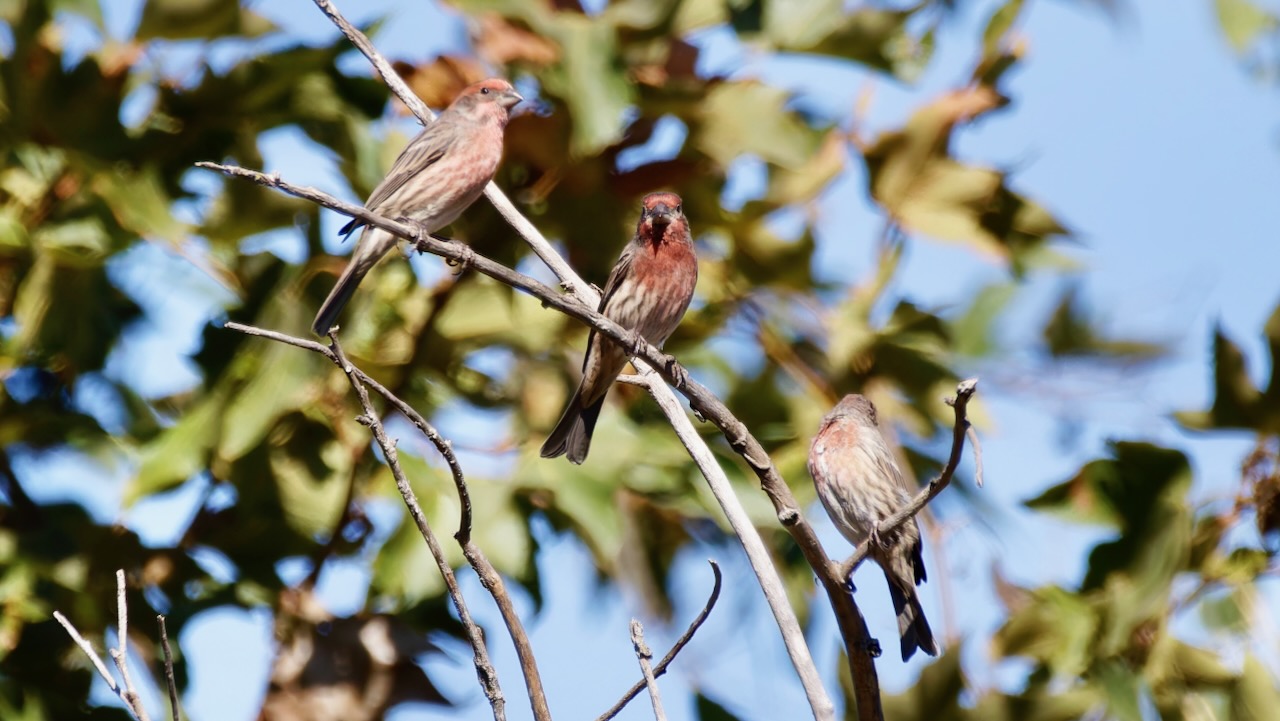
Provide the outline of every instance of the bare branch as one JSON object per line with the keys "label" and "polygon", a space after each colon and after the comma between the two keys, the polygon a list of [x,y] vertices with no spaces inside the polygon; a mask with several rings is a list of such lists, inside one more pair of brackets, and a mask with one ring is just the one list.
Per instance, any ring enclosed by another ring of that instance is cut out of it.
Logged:
{"label": "bare branch", "polygon": [[[709,558],[714,577],[713,588],[703,608],[678,640],[653,670],[654,679],[664,674],[679,652],[688,644],[714,608],[720,594],[722,582],[722,575],[718,564]],[[633,685],[614,706],[599,717],[596,721],[608,721],[613,718],[637,695],[646,688],[647,678]]]}
{"label": "bare branch", "polygon": [[162,615],[157,615],[161,643],[165,661],[164,665],[166,681],[170,703],[172,721],[181,721],[181,709],[178,697],[175,678],[173,657],[167,633],[166,618]]}
{"label": "bare branch", "polygon": [[[432,530],[400,465],[395,444],[387,436],[383,425],[375,410],[359,373],[344,355],[336,334],[331,332],[331,352],[325,354],[337,363],[347,377],[358,398],[364,414],[359,420],[370,429],[383,454],[395,480],[397,488],[411,515],[438,566],[472,647],[478,679],[491,706],[495,721],[505,721],[505,700],[501,691],[496,673],[489,659],[482,632],[471,616],[452,569],[437,538]],[[294,339],[293,345],[305,346],[301,339]]]}
{"label": "bare branch", "polygon": [[[971,430],[967,417],[967,404],[976,391],[978,379],[970,378],[958,384],[956,397],[946,402],[953,407],[955,418],[951,452],[947,463],[942,472],[914,497],[910,503],[878,525],[877,533],[882,537],[887,537],[910,518],[915,516],[950,483],[962,456],[966,435]],[[871,548],[869,540],[862,543],[840,567],[841,578],[848,578],[869,553]]]}
{"label": "bare branch", "polygon": [[90,644],[77,630],[60,611],[54,611],[53,616],[64,628],[72,639],[81,649],[91,662],[113,692],[120,696],[120,690],[114,678]]}
{"label": "bare branch", "polygon": [[[698,433],[676,397],[651,368],[644,368],[635,376],[627,376],[626,382],[642,386],[648,390],[701,472],[743,547],[784,639],[786,648],[798,670],[813,667],[813,662],[802,630],[768,550],[733,488],[724,470]],[[806,671],[799,671],[803,685],[821,688],[822,680],[815,673],[811,678]]]}
{"label": "bare branch", "polygon": [[133,710],[139,721],[149,721],[149,717],[135,688],[129,673],[127,656],[128,650],[128,618],[126,591],[126,580],[123,568],[116,571],[117,589],[118,649],[109,649],[109,654],[115,663],[122,677],[121,697]]}
{"label": "bare branch", "polygon": [[[442,436],[423,416],[380,383],[352,364],[343,356],[336,336],[332,336],[333,347],[313,341],[229,321],[224,327],[250,335],[262,337],[319,353],[340,367],[353,381],[353,388],[359,383],[358,393],[366,419],[377,418],[366,404],[367,395],[362,386],[366,385],[382,396],[406,417],[438,449],[450,469],[462,506],[459,531],[455,535],[468,562],[476,572],[482,584],[492,595],[512,638],[530,694],[530,700],[536,718],[541,721],[550,719],[550,712],[531,644],[502,578],[482,551],[471,540],[472,506],[463,471],[450,442]],[[485,652],[483,662],[478,652],[476,660],[478,673],[489,695],[486,673],[494,673]],[[413,511],[417,503],[415,498],[409,508],[417,520],[422,511]],[[390,457],[384,449],[390,465]],[[401,480],[397,477],[397,488]]]}
{"label": "bare branch", "polygon": [[461,510],[460,527],[455,536],[463,551],[464,556],[477,575],[482,585],[492,596],[507,627],[518,657],[536,719],[549,721],[550,714],[532,645],[506,588],[504,581],[482,550],[472,541],[472,503],[462,468],[453,451],[451,442],[445,438],[413,408],[380,384],[360,372],[362,380],[382,396],[408,418],[437,449],[449,466],[460,500]]}
{"label": "bare branch", "polygon": [[978,488],[982,488],[984,484],[982,450],[979,438],[973,427],[970,424],[966,430],[966,436],[972,448],[975,468],[974,473],[974,480],[975,484]]}
{"label": "bare branch", "polygon": [[652,652],[644,641],[642,624],[637,619],[632,619],[630,623],[631,638],[651,700],[656,721],[667,721],[663,708],[659,689],[651,666]]}
{"label": "bare branch", "polygon": [[[795,539],[808,563],[814,568],[836,612],[856,686],[871,688],[860,708],[867,708],[873,696],[878,710],[879,692],[873,664],[865,651],[868,646],[864,621],[838,573],[839,568],[826,554],[812,528],[804,520],[795,499],[763,447],[717,397],[690,376],[678,362],[647,342],[636,343],[636,336],[588,306],[598,295],[578,279],[564,281],[575,291],[568,297],[536,280],[475,253],[470,247],[422,235],[418,228],[381,217],[364,208],[341,202],[315,189],[292,185],[275,176],[239,167],[202,162],[197,166],[244,178],[323,205],[415,242],[417,249],[459,262],[510,286],[534,295],[543,303],[585,323],[626,348],[634,348],[638,357],[670,383],[677,383],[693,411],[714,424],[724,434],[734,451],[746,460],[772,502],[781,524]],[[782,634],[816,719],[834,719],[834,708],[806,648],[795,647],[793,634]],[[673,397],[669,388],[657,383],[651,392]],[[777,573],[755,568],[759,580]],[[786,598],[780,583],[773,590],[778,598]],[[794,613],[780,610],[775,606],[775,618]],[[878,714],[861,717],[867,719],[883,718]]]}

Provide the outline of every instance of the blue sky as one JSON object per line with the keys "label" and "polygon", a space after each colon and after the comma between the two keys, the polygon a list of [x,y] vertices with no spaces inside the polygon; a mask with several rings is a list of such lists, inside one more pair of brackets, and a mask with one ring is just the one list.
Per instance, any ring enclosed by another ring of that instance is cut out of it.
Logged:
{"label": "blue sky", "polygon": [[[1029,52],[1007,86],[1016,104],[962,132],[955,147],[962,159],[1014,169],[1013,187],[1047,203],[1078,235],[1067,253],[1084,265],[1084,297],[1114,332],[1173,343],[1173,359],[1136,373],[1071,370],[1047,377],[1024,348],[1064,282],[1057,276],[1033,276],[1002,332],[1010,353],[1008,366],[975,368],[991,380],[980,389],[994,425],[983,429],[987,484],[982,494],[999,512],[988,528],[957,504],[940,503],[940,518],[947,531],[945,565],[931,547],[924,603],[936,627],[964,640],[966,667],[978,689],[1016,680],[1016,666],[992,666],[985,641],[1001,620],[989,583],[993,560],[1017,583],[1037,584],[1078,580],[1085,551],[1101,534],[1025,513],[1017,504],[1101,454],[1108,438],[1152,440],[1191,452],[1201,499],[1231,491],[1250,439],[1241,435],[1188,435],[1168,420],[1169,413],[1210,401],[1210,331],[1219,321],[1250,356],[1255,378],[1266,375],[1259,328],[1280,299],[1275,229],[1280,227],[1280,95],[1251,81],[1224,44],[1209,1],[1178,3],[1134,2],[1115,24],[1088,2],[1035,2],[1020,30]],[[582,547],[544,531],[543,577],[553,577],[543,615],[528,619],[553,711],[565,718],[595,716],[638,676],[626,625],[640,605],[619,590],[596,588]],[[783,718],[804,702],[768,613],[741,557],[717,552],[726,570],[726,592],[720,607],[662,684],[671,720],[693,718],[691,688],[703,688],[747,719]],[[706,64],[791,88],[805,109],[844,122],[859,93],[873,90],[868,129],[894,127],[924,99],[961,81],[969,72],[979,31],[991,3],[978,3],[942,35],[938,57],[916,87],[905,88],[853,68],[756,56],[719,32],[702,37]],[[262,696],[271,654],[270,617],[264,612],[221,611],[192,623],[180,639],[194,674],[186,702],[191,719],[252,719]],[[149,318],[114,359],[114,373],[125,374],[142,358],[154,358],[135,378],[160,394],[193,379],[178,360],[193,348],[202,325],[228,298],[209,282],[191,305],[165,304],[160,277],[201,284],[201,274],[178,260],[146,250],[114,270],[148,306]],[[881,216],[867,198],[861,166],[856,160],[820,203],[818,271],[835,280],[855,280],[870,272]],[[147,537],[162,543],[179,531],[199,491],[197,484],[135,509],[121,510],[118,483],[85,493],[73,458],[28,461],[19,473],[49,472],[50,481],[30,490],[37,498],[81,497],[99,518],[123,518]],[[982,285],[1006,278],[1005,271],[954,245],[913,241],[894,291],[917,302],[942,308],[960,302]],[[390,15],[376,41],[388,55],[420,61],[459,47],[459,18],[425,1],[339,2],[355,22]],[[263,140],[267,169],[352,197],[328,158],[291,131],[278,131]],[[452,647],[452,661],[431,661],[430,672],[461,705],[459,713],[408,707],[393,714],[398,720],[478,717],[487,714],[464,647]],[[254,6],[288,31],[274,43],[328,42],[337,31],[303,0],[267,0]],[[711,584],[703,549],[691,549],[678,563],[677,626],[695,614]],[[358,609],[367,578],[357,562],[326,566],[322,594],[337,614]],[[514,656],[502,633],[491,633],[491,648],[513,719],[530,718]],[[882,579],[866,567],[857,578],[868,623],[883,642],[894,628]],[[837,635],[829,613],[818,612],[809,631],[816,659],[833,689]],[[905,666],[889,653],[878,665],[883,685],[892,692],[909,685],[926,661],[918,657]],[[468,572],[459,574],[478,619],[496,631],[501,622]],[[127,35],[141,2],[106,3],[113,35]],[[648,623],[650,645],[663,650],[680,631]],[[834,551],[848,548],[817,511],[822,540]],[[167,64],[190,62],[191,53],[176,45],[155,60]],[[950,578],[951,612],[943,611],[941,567]],[[652,718],[642,699],[620,718]],[[353,72],[366,72],[354,51],[344,61]],[[214,62],[231,62],[243,49],[230,48]],[[738,181],[750,192],[749,173]]]}

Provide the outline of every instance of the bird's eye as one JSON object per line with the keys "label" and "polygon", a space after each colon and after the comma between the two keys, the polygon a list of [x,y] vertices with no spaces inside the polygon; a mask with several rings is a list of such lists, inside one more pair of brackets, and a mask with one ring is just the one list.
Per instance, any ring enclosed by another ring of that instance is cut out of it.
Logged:
{"label": "bird's eye", "polygon": [[481,94],[485,94],[486,95],[490,93],[490,89],[486,87],[481,89]]}
{"label": "bird's eye", "polygon": [[682,213],[682,206],[681,204],[677,204],[676,208],[676,212],[678,213]]}

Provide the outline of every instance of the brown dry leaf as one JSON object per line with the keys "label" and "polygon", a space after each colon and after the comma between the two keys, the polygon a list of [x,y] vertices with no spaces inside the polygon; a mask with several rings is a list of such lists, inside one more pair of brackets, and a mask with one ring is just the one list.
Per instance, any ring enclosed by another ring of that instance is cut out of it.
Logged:
{"label": "brown dry leaf", "polygon": [[636,81],[652,87],[661,87],[671,80],[681,80],[696,79],[696,65],[699,52],[696,47],[682,40],[674,40],[669,44],[667,57],[662,64],[654,63],[634,66],[631,70]]}
{"label": "brown dry leaf", "polygon": [[[399,61],[393,64],[395,69],[405,80],[409,86],[429,107],[440,109],[447,107],[466,86],[486,78],[487,74],[480,63],[470,58],[454,56],[440,56],[431,63],[415,66]],[[398,103],[397,110],[398,115],[406,112],[403,106]]]}
{"label": "brown dry leaf", "polygon": [[560,59],[559,47],[547,38],[510,22],[497,13],[484,13],[476,19],[473,34],[473,44],[478,56],[491,65],[502,66],[517,62],[521,62],[541,67],[551,65]]}

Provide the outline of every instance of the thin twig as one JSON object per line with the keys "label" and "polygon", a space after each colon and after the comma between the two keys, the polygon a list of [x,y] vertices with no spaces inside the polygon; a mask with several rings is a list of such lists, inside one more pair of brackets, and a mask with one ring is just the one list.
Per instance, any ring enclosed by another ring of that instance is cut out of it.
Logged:
{"label": "thin twig", "polygon": [[978,435],[972,425],[968,425],[966,432],[966,436],[972,449],[975,469],[974,472],[974,480],[975,484],[978,488],[982,488],[984,484],[982,450]]}
{"label": "thin twig", "polygon": [[679,439],[703,475],[743,548],[784,639],[786,648],[796,666],[802,668],[813,664],[801,625],[785,593],[784,587],[770,553],[749,515],[734,491],[725,471],[696,430],[678,400],[652,369],[645,367],[637,375],[625,377],[625,381],[645,388],[665,415]]}
{"label": "thin twig", "polygon": [[[319,353],[347,372],[354,374],[360,383],[369,387],[382,396],[398,410],[433,443],[447,463],[459,494],[461,507],[460,528],[455,536],[462,548],[464,556],[494,600],[511,636],[530,695],[530,700],[536,718],[543,721],[551,718],[532,646],[502,578],[484,553],[471,539],[472,505],[464,474],[450,441],[446,439],[418,412],[380,383],[338,355],[335,349],[314,341],[234,322],[227,322],[223,327],[250,335],[261,337]],[[486,681],[485,673],[480,673],[482,684]]]}
{"label": "thin twig", "polygon": [[667,721],[663,708],[659,689],[651,666],[652,652],[644,641],[642,624],[637,619],[632,619],[630,623],[630,631],[632,643],[650,696],[655,718],[655,721]]}
{"label": "thin twig", "polygon": [[453,535],[463,550],[464,556],[477,575],[482,585],[492,596],[507,627],[517,654],[529,693],[535,718],[541,721],[549,721],[550,713],[532,645],[501,576],[482,550],[472,539],[472,502],[463,471],[449,440],[444,438],[426,419],[408,404],[380,384],[361,373],[365,382],[408,418],[437,449],[448,465],[459,496],[461,509],[459,530]]}
{"label": "thin twig", "polygon": [[[325,354],[337,363],[347,377],[358,398],[364,415],[358,420],[369,428],[379,446],[392,473],[398,490],[438,567],[473,650],[478,679],[491,706],[495,721],[505,721],[505,700],[501,691],[496,673],[489,659],[482,631],[471,616],[452,569],[439,542],[429,524],[399,462],[395,444],[386,434],[385,429],[375,410],[359,373],[345,356],[335,333],[330,332],[331,352]],[[290,344],[306,347],[300,339],[289,339]],[[254,333],[269,337],[283,334]]]}
{"label": "thin twig", "polygon": [[[713,588],[703,608],[690,624],[687,629],[653,670],[654,678],[662,676],[681,650],[691,641],[694,635],[711,613],[720,595],[722,582],[722,573],[716,561],[709,559],[714,577]],[[608,721],[613,718],[636,696],[646,688],[647,679],[643,679],[631,687],[614,706],[598,717],[596,721]]]}
{"label": "thin twig", "polygon": [[[973,378],[962,381],[957,387],[956,397],[946,402],[953,407],[955,418],[951,451],[947,463],[942,472],[914,497],[910,503],[879,524],[877,532],[881,538],[891,537],[892,533],[909,519],[915,516],[950,483],[962,457],[966,435],[970,427],[967,418],[967,404],[976,391],[978,379]],[[841,564],[840,573],[842,578],[847,578],[867,556],[871,548],[869,540],[863,542],[848,559]]]}
{"label": "thin twig", "polygon": [[129,672],[127,655],[128,651],[128,615],[126,593],[126,580],[124,570],[120,569],[116,571],[117,591],[118,639],[119,645],[118,649],[109,649],[109,653],[121,674],[122,689],[121,695],[127,705],[133,709],[139,721],[149,721],[149,717],[134,686]]}
{"label": "thin twig", "polygon": [[164,656],[164,665],[166,682],[169,696],[172,721],[181,721],[181,713],[176,684],[173,657],[167,633],[166,618],[162,615],[157,615],[161,643]]}
{"label": "thin twig", "polygon": [[100,658],[89,643],[60,611],[54,611],[53,616],[64,628],[72,639],[81,649],[89,659],[112,691],[120,697],[120,691],[116,681]]}
{"label": "thin twig", "polygon": [[[837,565],[827,556],[811,526],[805,522],[797,502],[761,444],[715,395],[695,380],[673,358],[596,311],[592,304],[599,295],[575,276],[564,281],[574,292],[567,296],[530,277],[477,254],[468,246],[443,241],[421,233],[419,228],[381,217],[362,207],[346,203],[313,188],[297,186],[282,180],[278,174],[267,174],[235,166],[201,162],[195,165],[252,181],[316,203],[413,241],[419,250],[447,258],[538,298],[541,302],[583,322],[609,338],[636,352],[636,356],[670,383],[679,383],[679,391],[689,399],[691,409],[713,424],[723,433],[734,451],[743,458],[759,479],[785,529],[791,534],[821,582],[838,618],[856,688],[867,687],[861,708],[868,708],[873,696],[878,709],[879,690],[873,667],[864,650],[867,646],[865,622],[839,576]],[[815,718],[825,721],[836,717],[829,697],[800,634],[783,629],[783,641],[800,678]],[[786,599],[785,590],[780,583],[766,593],[766,598]],[[776,570],[761,569],[751,560],[758,579],[776,575]],[[675,398],[665,385],[656,384],[650,392]],[[795,613],[773,606],[775,620]],[[882,718],[882,714],[869,712],[861,721]]]}

